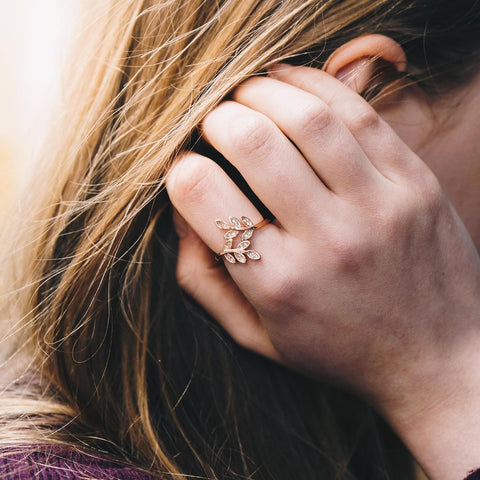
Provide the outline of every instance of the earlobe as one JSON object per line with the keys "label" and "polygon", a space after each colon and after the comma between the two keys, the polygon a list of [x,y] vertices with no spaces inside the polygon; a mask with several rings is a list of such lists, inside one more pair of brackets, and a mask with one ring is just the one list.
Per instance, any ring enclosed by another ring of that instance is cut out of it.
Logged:
{"label": "earlobe", "polygon": [[346,43],[333,52],[324,65],[323,70],[340,80],[359,93],[365,89],[375,72],[375,62],[380,60],[388,64],[398,72],[402,72],[406,71],[407,65],[407,61],[405,53],[401,46],[394,40],[387,36],[379,34],[371,34],[358,37]]}

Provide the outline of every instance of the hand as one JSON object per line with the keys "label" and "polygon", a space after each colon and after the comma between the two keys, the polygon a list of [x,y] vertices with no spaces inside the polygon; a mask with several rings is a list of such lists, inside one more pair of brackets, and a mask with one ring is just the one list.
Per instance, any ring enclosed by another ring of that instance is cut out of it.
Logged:
{"label": "hand", "polygon": [[[211,251],[221,252],[224,239],[213,220],[244,215],[256,222],[262,220],[257,210],[214,162],[193,152],[185,153],[167,177],[167,188],[174,206],[190,227],[180,241],[178,279],[181,285],[212,313],[239,344],[316,378],[329,378],[344,385],[368,399],[387,417],[416,453],[416,440],[409,437],[419,427],[435,411],[445,419],[445,407],[458,403],[474,370],[480,370],[480,260],[472,241],[431,171],[362,98],[330,76],[318,70],[301,67],[277,69],[274,78],[252,78],[235,91],[233,101],[225,102],[208,115],[202,125],[204,137],[240,171],[253,190],[277,218],[275,222],[254,233],[251,246],[262,254],[262,260],[216,268]],[[480,374],[474,373],[475,392],[480,395]],[[430,452],[421,459],[432,472]]]}

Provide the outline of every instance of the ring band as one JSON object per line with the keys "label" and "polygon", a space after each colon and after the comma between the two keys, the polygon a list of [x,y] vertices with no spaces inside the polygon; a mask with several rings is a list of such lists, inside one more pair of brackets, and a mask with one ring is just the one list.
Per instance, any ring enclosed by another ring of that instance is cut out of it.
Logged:
{"label": "ring band", "polygon": [[272,220],[270,219],[263,219],[262,221],[254,225],[254,227],[255,229],[259,229],[268,224],[271,223]]}
{"label": "ring band", "polygon": [[[224,234],[225,242],[224,247],[222,252],[218,253],[218,259],[223,256],[229,263],[246,263],[247,258],[256,261],[261,259],[260,253],[252,249],[249,249],[254,230],[261,228],[272,221],[269,219],[265,219],[255,224],[247,217],[243,216],[239,218],[230,216],[229,223],[219,219],[215,220],[216,226],[222,230],[227,230]],[[235,246],[233,246],[233,241],[239,234],[242,240]]]}

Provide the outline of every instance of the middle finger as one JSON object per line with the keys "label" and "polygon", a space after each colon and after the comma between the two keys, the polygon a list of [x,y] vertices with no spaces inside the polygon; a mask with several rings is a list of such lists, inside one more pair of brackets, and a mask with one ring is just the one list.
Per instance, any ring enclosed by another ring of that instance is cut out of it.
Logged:
{"label": "middle finger", "polygon": [[209,143],[229,160],[240,172],[255,193],[281,224],[286,231],[299,233],[310,229],[311,222],[318,217],[318,205],[325,207],[333,200],[331,193],[301,154],[289,140],[268,117],[239,103],[229,101],[221,104],[207,115],[202,125],[204,135]]}
{"label": "middle finger", "polygon": [[347,127],[329,106],[319,97],[297,87],[268,77],[253,77],[234,91],[235,100],[270,117],[296,145],[315,171],[329,187],[333,191],[344,198],[364,192],[369,192],[368,187],[382,179],[381,175],[371,162],[356,139]]}

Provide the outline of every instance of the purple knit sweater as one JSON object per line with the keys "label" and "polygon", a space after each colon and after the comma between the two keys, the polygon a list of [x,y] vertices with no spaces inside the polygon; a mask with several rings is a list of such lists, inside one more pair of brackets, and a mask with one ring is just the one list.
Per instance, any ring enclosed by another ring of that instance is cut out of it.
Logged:
{"label": "purple knit sweater", "polygon": [[0,480],[80,480],[84,479],[107,480],[160,480],[159,478],[135,469],[112,460],[76,451],[70,448],[58,446],[44,447],[33,450],[29,447],[22,449],[17,447],[7,449],[2,447],[0,455]]}
{"label": "purple knit sweater", "polygon": [[[0,456],[0,480],[83,480],[162,480],[159,478],[114,461],[84,453],[60,446],[54,446],[46,448],[34,450],[30,448],[23,450],[18,448],[8,449],[2,449]],[[468,476],[465,480],[480,480],[480,469]]]}

